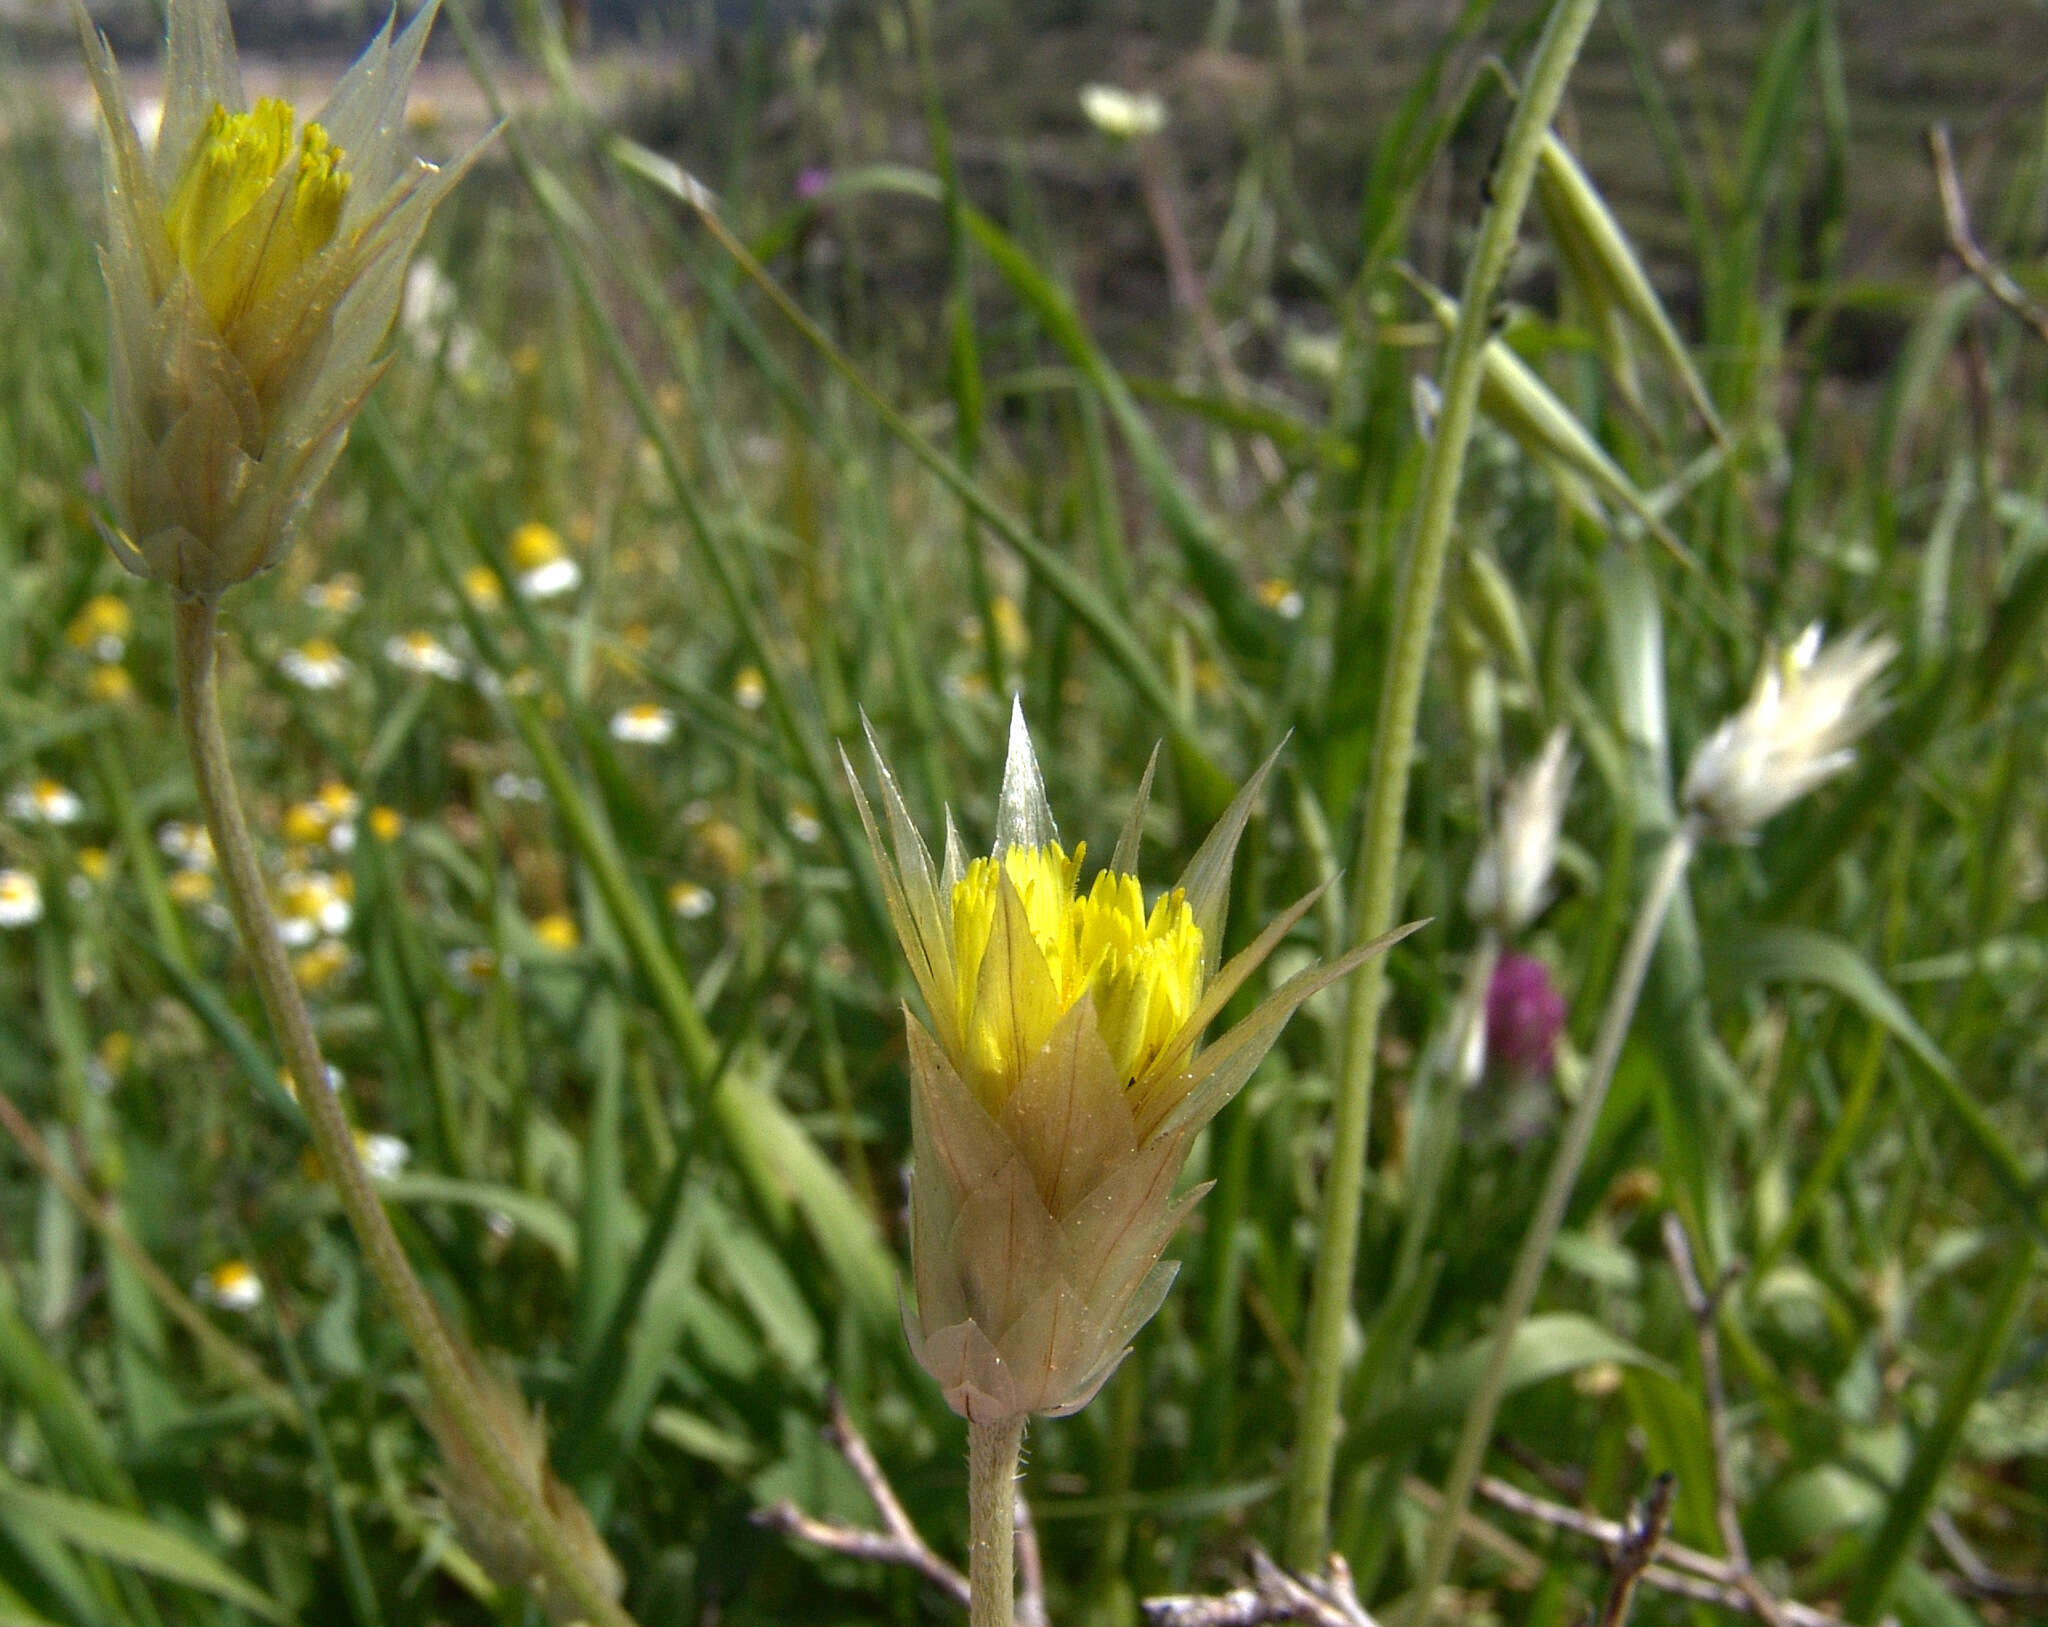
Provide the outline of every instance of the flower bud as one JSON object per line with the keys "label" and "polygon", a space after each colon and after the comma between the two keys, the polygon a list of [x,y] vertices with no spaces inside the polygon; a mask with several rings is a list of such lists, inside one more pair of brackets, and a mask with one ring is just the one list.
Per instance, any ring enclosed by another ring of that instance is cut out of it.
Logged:
{"label": "flower bud", "polygon": [[1513,779],[1502,797],[1497,824],[1477,859],[1467,885],[1465,902],[1473,916],[1498,928],[1506,937],[1522,931],[1540,914],[1548,899],[1549,880],[1556,863],[1562,818],[1575,770],[1566,729],[1553,730],[1538,758]]}
{"label": "flower bud", "polygon": [[1786,651],[1767,655],[1749,702],[1705,740],[1696,751],[1683,784],[1683,805],[1713,835],[1740,841],[1783,808],[1853,762],[1852,744],[1882,708],[1869,692],[1897,650],[1890,637],[1858,631],[1824,649],[1821,626],[1814,624]]}

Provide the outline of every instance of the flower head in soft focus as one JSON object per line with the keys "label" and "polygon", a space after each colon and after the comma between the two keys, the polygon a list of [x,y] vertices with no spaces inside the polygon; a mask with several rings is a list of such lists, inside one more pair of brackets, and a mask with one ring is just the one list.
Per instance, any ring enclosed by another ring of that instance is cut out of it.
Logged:
{"label": "flower head in soft focus", "polygon": [[1741,841],[1783,808],[1853,762],[1853,744],[1882,709],[1872,689],[1897,650],[1891,638],[1860,630],[1824,647],[1821,626],[1814,624],[1789,649],[1767,655],[1749,701],[1697,748],[1684,781],[1682,802],[1713,836]]}
{"label": "flower head in soft focus", "polygon": [[656,745],[665,744],[673,738],[676,723],[674,712],[655,703],[640,703],[621,709],[610,719],[609,730],[613,737],[625,743]]}
{"label": "flower head in soft focus", "polygon": [[114,663],[121,660],[133,631],[133,615],[126,603],[118,597],[102,594],[88,599],[66,628],[66,638],[71,645],[100,663]]}
{"label": "flower head in soft focus", "polygon": [[1232,856],[1272,760],[1243,789],[1176,884],[1147,903],[1135,871],[1150,772],[1108,867],[1083,886],[1084,847],[1061,844],[1021,710],[1015,710],[997,815],[997,840],[989,856],[968,859],[949,817],[943,860],[935,867],[878,747],[875,752],[889,843],[853,781],[889,909],[932,1026],[907,1015],[913,1095],[912,1256],[917,1305],[905,1323],[914,1351],[955,1411],[977,1422],[1075,1410],[1093,1395],[1163,1299],[1176,1267],[1160,1256],[1198,1192],[1175,1199],[1173,1189],[1194,1137],[1242,1086],[1297,1006],[1384,943],[1293,977],[1216,1044],[1200,1048],[1202,1031],[1306,911],[1315,894],[1281,915],[1228,965],[1218,966]]}
{"label": "flower head in soft focus", "polygon": [[263,1304],[264,1292],[261,1279],[249,1263],[239,1259],[229,1259],[216,1265],[203,1274],[194,1285],[194,1297],[221,1309],[239,1311],[252,1310]]}
{"label": "flower head in soft focus", "polygon": [[309,585],[304,591],[303,602],[309,607],[328,615],[341,616],[351,615],[361,608],[363,601],[360,580],[352,573],[342,572],[324,581]]}
{"label": "flower head in soft focus", "polygon": [[1477,859],[1467,885],[1465,902],[1472,915],[1511,937],[1532,923],[1548,902],[1550,878],[1556,863],[1562,820],[1576,766],[1569,749],[1569,733],[1561,727],[1552,731],[1539,757],[1513,779],[1502,796],[1497,821]]}
{"label": "flower head in soft focus", "polygon": [[460,679],[464,671],[463,661],[432,633],[422,630],[391,635],[384,645],[385,658],[400,669],[417,675],[452,681]]}
{"label": "flower head in soft focus", "polygon": [[332,641],[323,637],[315,637],[298,646],[287,649],[279,659],[279,671],[290,681],[302,688],[316,692],[334,689],[345,683],[353,666]]}
{"label": "flower head in soft focus", "polygon": [[0,930],[15,930],[33,925],[41,919],[43,912],[41,888],[35,876],[19,869],[0,868]]}
{"label": "flower head in soft focus", "polygon": [[1508,952],[1495,964],[1485,998],[1486,1053],[1491,1066],[1520,1078],[1547,1079],[1555,1065],[1557,1046],[1565,1023],[1566,1005],[1545,962],[1532,956]]}
{"label": "flower head in soft focus", "polygon": [[1155,94],[1129,91],[1105,83],[1091,83],[1080,89],[1079,100],[1083,113],[1097,129],[1118,140],[1133,140],[1158,134],[1166,125],[1166,110],[1163,101]]}
{"label": "flower head in soft focus", "polygon": [[78,10],[104,138],[107,220],[102,262],[110,298],[111,406],[95,437],[114,518],[106,537],[124,566],[188,596],[208,598],[274,564],[290,544],[298,519],[339,452],[353,419],[382,368],[377,356],[397,311],[405,266],[433,210],[469,161],[442,170],[401,155],[402,106],[436,6],[429,3],[395,41],[387,23],[310,120],[276,97],[247,102],[224,0],[170,0],[163,112],[151,152],[144,152],[111,51]]}
{"label": "flower head in soft focus", "polygon": [[544,522],[530,521],[516,527],[508,543],[508,551],[516,584],[524,597],[536,600],[555,598],[574,591],[582,581],[581,568],[569,555],[559,534]]}
{"label": "flower head in soft focus", "polygon": [[55,780],[43,776],[11,792],[6,800],[6,811],[10,817],[21,822],[61,827],[76,824],[83,815],[83,803],[77,793]]}
{"label": "flower head in soft focus", "polygon": [[698,920],[708,916],[716,909],[717,899],[712,890],[695,881],[681,880],[670,886],[667,896],[670,907],[678,917],[687,920]]}
{"label": "flower head in soft focus", "polygon": [[758,667],[750,665],[741,669],[735,676],[732,688],[733,701],[744,711],[759,711],[768,697],[765,677]]}

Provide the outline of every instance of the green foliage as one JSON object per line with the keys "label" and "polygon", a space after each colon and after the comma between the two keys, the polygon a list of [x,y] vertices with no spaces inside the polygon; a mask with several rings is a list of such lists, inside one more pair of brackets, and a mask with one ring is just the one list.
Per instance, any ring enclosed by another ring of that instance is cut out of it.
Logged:
{"label": "green foliage", "polygon": [[[641,1623],[923,1621],[934,1606],[908,1574],[794,1547],[747,1522],[778,1497],[856,1523],[875,1516],[818,1426],[836,1386],[933,1545],[960,1553],[963,1435],[908,1358],[896,1320],[907,1129],[899,963],[833,746],[871,719],[920,818],[988,836],[1012,687],[1093,859],[1163,738],[1144,875],[1170,877],[1236,781],[1292,733],[1234,877],[1229,946],[1356,860],[1364,778],[1451,288],[1531,9],[1472,4],[1454,31],[1364,68],[1351,7],[1308,8],[1307,79],[1283,85],[1246,13],[1236,54],[1188,58],[1167,129],[1142,153],[1088,130],[1017,6],[852,9],[826,33],[758,38],[689,87],[612,94],[532,17],[549,82],[435,224],[386,378],[285,565],[227,601],[227,711],[282,904],[308,891],[303,973],[352,1118],[409,1151],[384,1189],[402,1237],[449,1319],[514,1371],[624,1568]],[[1392,955],[1334,1525],[1376,1610],[1402,1597],[1512,1260],[1690,749],[1746,694],[1764,645],[1812,621],[1885,627],[1905,645],[1889,715],[1850,774],[1690,871],[1516,1362],[1489,1472],[1617,1517],[1658,1470],[1678,1472],[1677,1539],[1717,1552],[1714,1445],[1694,1326],[1658,1237],[1677,1209],[1721,1301],[1730,1480],[1768,1588],[1872,1622],[2019,1621],[2031,1607],[1968,1586],[1959,1552],[2012,1576],[2048,1572],[2048,1333],[2035,1289],[2044,1219],[2042,612],[2048,608],[2048,357],[1967,282],[1942,282],[1925,220],[1902,281],[1864,279],[1849,256],[1851,199],[1919,161],[1855,83],[1829,0],[1698,22],[1701,67],[1619,5],[1598,31],[1494,340],[1427,691],[1401,871],[1404,917],[1436,918]],[[0,928],[0,1090],[96,1208],[8,1142],[0,1205],[0,1624],[516,1623],[448,1522],[406,1352],[352,1251],[209,883],[171,715],[168,605],[123,577],[94,534],[84,413],[106,396],[89,150],[9,107],[0,191],[0,796],[49,777],[83,799],[76,823],[0,817],[0,866],[35,880],[41,919]],[[1342,1002],[1319,996],[1195,1156],[1206,1199],[1169,1304],[1100,1401],[1031,1432],[1027,1474],[1059,1622],[1128,1623],[1137,1596],[1216,1585],[1243,1541],[1278,1542]],[[1481,932],[1459,903],[1500,784],[1563,722],[1582,759],[1554,901],[1518,949],[1546,961],[1570,1013],[1556,1080],[1452,1078],[1441,1054]],[[1601,1555],[1483,1501],[1455,1574],[1474,1617],[1565,1623],[1604,1592]],[[2022,268],[2048,209],[2042,122],[2007,115],[1970,182],[1989,247]],[[1296,927],[1263,979],[1349,946],[1341,885]],[[536,596],[515,532],[550,526],[580,580]],[[277,1389],[260,1393],[179,1319],[186,1292]],[[1159,279],[1161,218],[1193,245],[1200,312]],[[69,632],[99,594],[133,617],[119,652]],[[258,1307],[215,1274],[236,1258],[258,1267]],[[1690,1612],[1646,1589],[1636,1620]]]}

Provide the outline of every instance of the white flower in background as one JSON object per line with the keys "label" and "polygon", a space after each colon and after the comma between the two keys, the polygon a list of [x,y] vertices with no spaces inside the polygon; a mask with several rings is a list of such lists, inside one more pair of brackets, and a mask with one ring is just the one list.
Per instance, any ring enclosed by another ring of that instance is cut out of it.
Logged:
{"label": "white flower in background", "polygon": [[0,870],[0,929],[19,929],[35,924],[43,915],[43,904],[40,886],[35,877],[24,871],[10,868]]}
{"label": "white flower in background", "polygon": [[399,1137],[384,1133],[367,1133],[357,1129],[355,1136],[357,1151],[366,1172],[373,1181],[386,1182],[395,1180],[402,1175],[409,1164],[412,1154],[409,1145]]}
{"label": "white flower in background", "polygon": [[712,913],[716,906],[716,895],[708,888],[694,881],[684,880],[672,885],[668,893],[668,901],[675,914],[686,920],[702,919]]}
{"label": "white flower in background", "polygon": [[157,842],[160,850],[184,870],[211,870],[216,862],[210,835],[202,825],[180,821],[168,821],[158,827]]}
{"label": "white flower in background", "polygon": [[1118,140],[1131,140],[1158,134],[1166,124],[1166,107],[1158,95],[1142,92],[1131,92],[1115,86],[1101,83],[1092,83],[1081,88],[1079,99],[1083,113],[1098,130]]}
{"label": "white flower in background", "polygon": [[461,659],[434,635],[421,629],[394,635],[383,646],[386,659],[403,670],[424,676],[450,681],[459,679],[465,671]]}
{"label": "white flower in background", "polygon": [[824,834],[824,827],[817,814],[808,807],[799,806],[790,810],[786,816],[785,825],[791,836],[799,842],[808,845],[816,843]]}
{"label": "white flower in background", "polygon": [[351,573],[343,572],[325,581],[308,585],[303,594],[304,603],[317,611],[336,616],[346,616],[360,609],[363,601],[359,579]]}
{"label": "white flower in background", "polygon": [[1298,620],[1305,610],[1305,599],[1300,589],[1290,580],[1280,577],[1271,577],[1260,582],[1255,591],[1259,602],[1285,620]]}
{"label": "white flower in background", "polygon": [[492,982],[499,976],[501,968],[498,956],[488,949],[479,947],[463,947],[448,952],[446,964],[451,979],[461,988],[469,992],[477,992]]}
{"label": "white flower in background", "polygon": [[83,803],[74,791],[49,778],[41,778],[9,794],[6,805],[9,816],[25,823],[37,823],[60,827],[75,824],[83,814]]}
{"label": "white flower in background", "polygon": [[743,710],[751,712],[760,710],[767,697],[767,687],[765,677],[758,667],[749,665],[741,669],[735,676],[732,689],[733,701]]}
{"label": "white flower in background", "polygon": [[492,794],[501,800],[539,802],[545,799],[546,792],[544,784],[538,777],[523,775],[507,769],[494,777],[491,783]]}
{"label": "white flower in background", "polygon": [[610,721],[610,732],[614,738],[626,743],[658,745],[667,743],[674,736],[676,719],[671,710],[653,703],[641,703],[619,710]]}
{"label": "white flower in background", "polygon": [[352,922],[352,905],[343,882],[324,872],[303,871],[286,874],[279,887],[279,934],[288,947],[304,948],[323,936],[338,936],[347,931]]}
{"label": "white flower in background", "polygon": [[287,650],[279,659],[279,669],[287,679],[303,688],[314,691],[332,690],[343,684],[352,672],[352,665],[331,640],[316,637],[299,646]]}
{"label": "white flower in background", "polygon": [[509,541],[508,549],[516,583],[522,596],[536,600],[555,598],[574,591],[582,581],[580,567],[568,554],[558,533],[543,522],[529,521],[516,528]]}
{"label": "white flower in background", "polygon": [[1509,783],[1501,799],[1497,824],[1477,858],[1464,896],[1471,915],[1512,936],[1532,923],[1548,901],[1549,881],[1557,859],[1561,823],[1576,768],[1566,729],[1559,727],[1550,734],[1540,755]]}
{"label": "white flower in background", "polygon": [[1787,650],[1767,654],[1749,702],[1698,746],[1686,776],[1681,797],[1688,812],[1703,822],[1709,833],[1730,840],[1743,839],[1780,810],[1853,762],[1853,743],[1882,708],[1869,691],[1897,651],[1892,638],[1860,630],[1825,648],[1821,626],[1814,624]]}
{"label": "white flower in background", "polygon": [[195,1297],[218,1308],[239,1311],[250,1311],[263,1303],[264,1295],[261,1279],[247,1261],[230,1259],[215,1266],[202,1275],[194,1285]]}

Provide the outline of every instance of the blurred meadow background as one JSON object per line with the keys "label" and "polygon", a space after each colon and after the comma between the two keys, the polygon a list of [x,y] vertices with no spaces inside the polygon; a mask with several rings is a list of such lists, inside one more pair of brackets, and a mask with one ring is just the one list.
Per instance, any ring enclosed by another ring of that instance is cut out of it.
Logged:
{"label": "blurred meadow background", "polygon": [[[409,113],[419,151],[444,155],[511,118],[440,216],[409,279],[389,368],[288,560],[228,601],[226,671],[237,754],[300,979],[406,1246],[446,1312],[545,1409],[557,1469],[593,1511],[641,1623],[929,1621],[958,1608],[903,1569],[818,1552],[750,1519],[779,1500],[861,1525],[876,1514],[821,1426],[836,1390],[933,1547],[959,1560],[963,1434],[903,1345],[906,979],[837,753],[870,719],[929,838],[949,805],[973,848],[988,840],[1012,694],[1024,699],[1066,838],[1106,855],[1154,742],[1164,740],[1144,875],[1163,885],[1249,770],[1288,739],[1235,873],[1231,947],[1314,883],[1343,872],[1265,978],[1345,949],[1382,673],[1453,298],[1541,6],[1521,0],[999,0],[489,8],[447,0]],[[1556,1511],[1616,1519],[1673,1470],[1670,1541],[1725,1559],[1731,1515],[1760,1591],[1703,1603],[1646,1582],[1633,1619],[2018,1623],[2048,1618],[2048,1335],[2036,1252],[2048,1238],[2044,618],[2048,603],[2048,286],[2048,11],[2035,4],[1609,0],[1556,128],[1626,237],[1589,235],[1585,193],[1541,182],[1505,286],[1426,684],[1399,882],[1422,931],[1392,954],[1344,1377],[1331,1540],[1384,1620],[1414,1584],[1456,1428],[1688,755],[1807,622],[1896,637],[1890,711],[1851,770],[1743,844],[1705,850],[1667,930],[1509,1385],[1442,1619],[1566,1625],[1609,1598],[1609,1556]],[[106,403],[96,150],[75,37],[60,6],[0,6],[0,1623],[92,1627],[537,1621],[455,1538],[411,1370],[306,1141],[223,910],[173,719],[167,610],[99,542],[88,414]],[[1054,1623],[1128,1624],[1143,1597],[1235,1586],[1247,1544],[1281,1545],[1343,989],[1317,997],[1194,1156],[1212,1191],[1172,1250],[1185,1264],[1166,1307],[1093,1407],[1031,1430],[1026,1481]],[[1481,932],[1461,901],[1501,786],[1561,724],[1580,759],[1555,887],[1469,1089],[1439,1057]],[[236,8],[253,84],[314,102],[382,14],[346,3]],[[96,6],[147,103],[156,16]],[[1960,262],[1926,135],[1944,122],[1979,277]],[[1091,82],[1158,97],[1158,129],[1083,113]],[[1667,1215],[1716,1290],[1707,1363]]]}

